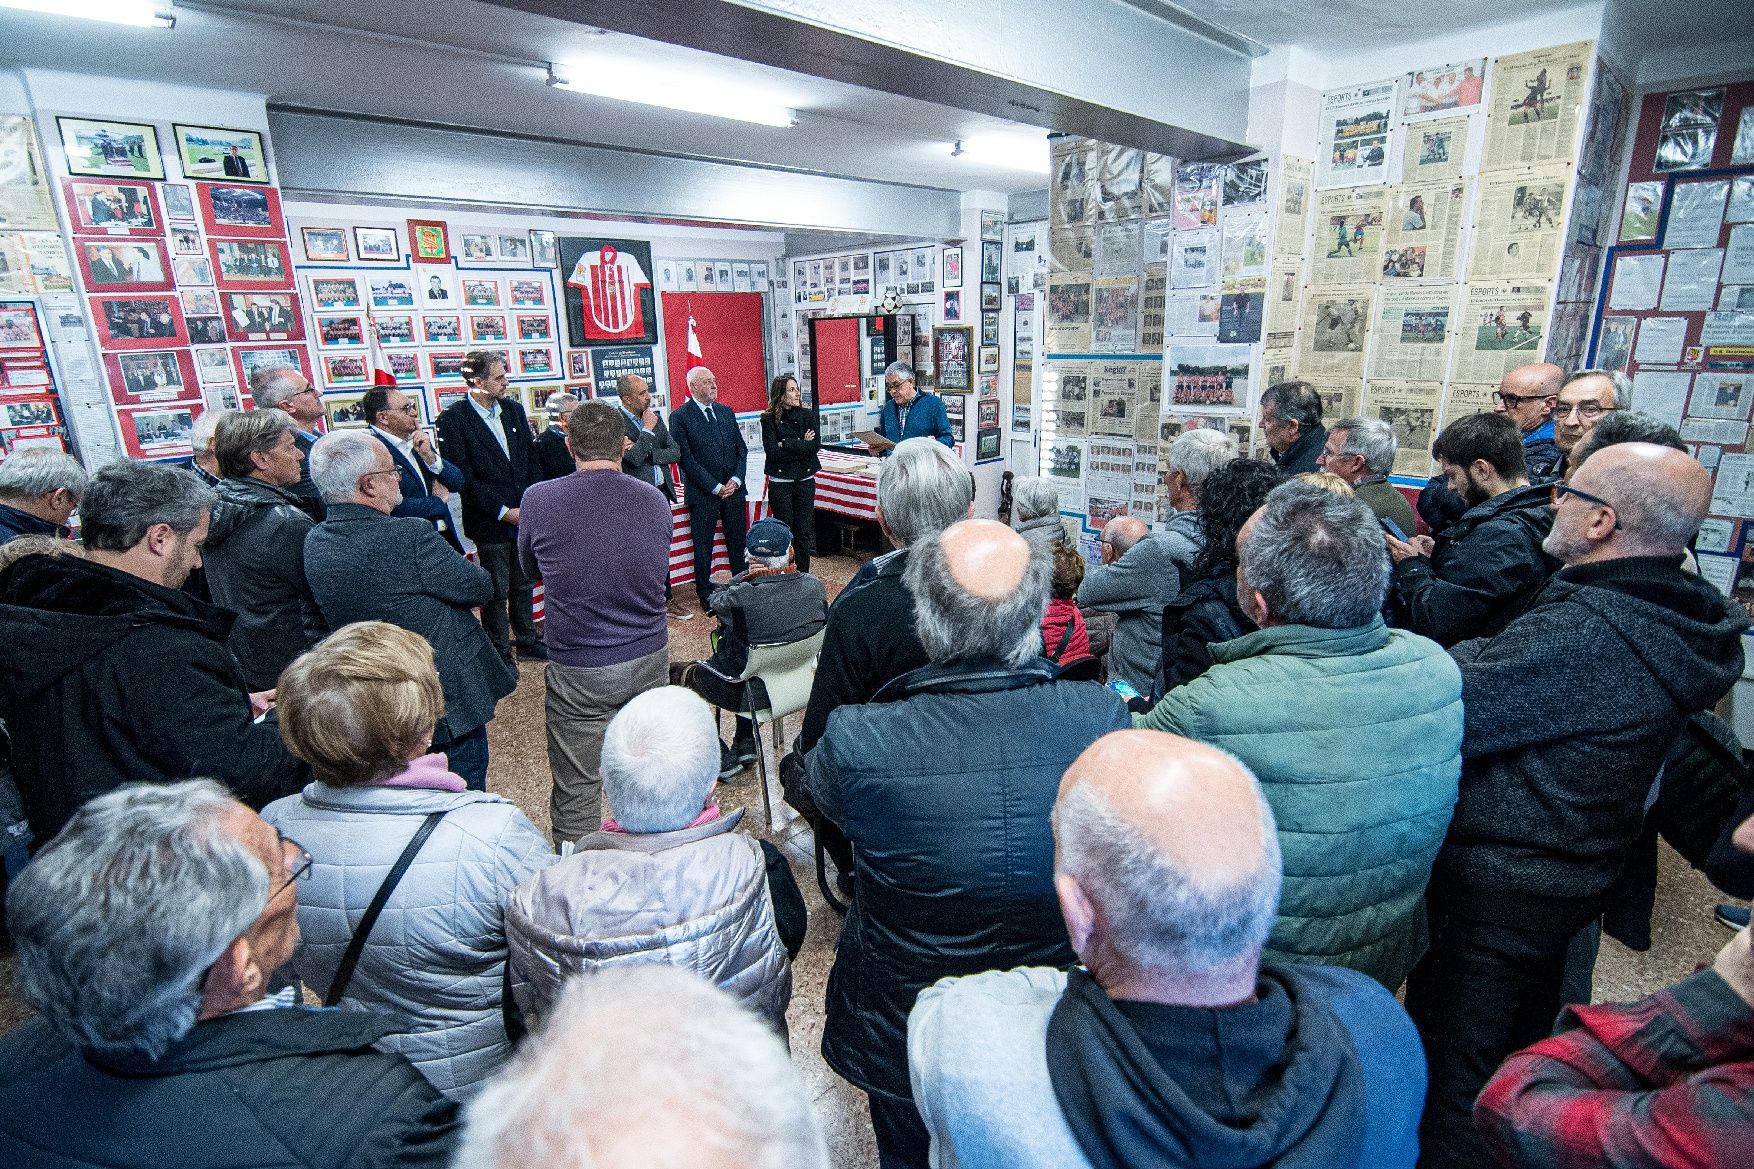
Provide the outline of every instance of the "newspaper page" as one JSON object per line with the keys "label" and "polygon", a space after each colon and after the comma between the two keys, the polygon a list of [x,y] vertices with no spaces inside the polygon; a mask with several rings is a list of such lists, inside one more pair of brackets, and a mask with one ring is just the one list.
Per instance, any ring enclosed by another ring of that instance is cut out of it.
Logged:
{"label": "newspaper page", "polygon": [[1324,93],[1319,118],[1320,147],[1318,155],[1320,170],[1316,186],[1321,189],[1387,181],[1392,115],[1396,105],[1397,82],[1393,79]]}
{"label": "newspaper page", "polygon": [[1308,379],[1323,403],[1323,417],[1334,419],[1358,415],[1362,394],[1359,379],[1342,376],[1316,376]]}
{"label": "newspaper page", "polygon": [[1216,337],[1220,317],[1221,295],[1216,289],[1210,292],[1178,293],[1168,298],[1167,334],[1170,338],[1205,337]]}
{"label": "newspaper page", "polygon": [[1094,230],[1090,225],[1055,227],[1049,233],[1049,265],[1050,275],[1058,273],[1092,273],[1094,265]]}
{"label": "newspaper page", "polygon": [[1056,229],[1063,226],[1091,224],[1095,217],[1096,209],[1092,186],[1094,141],[1082,137],[1068,136],[1053,140],[1051,145],[1050,204],[1051,226]]}
{"label": "newspaper page", "polygon": [[1170,216],[1174,211],[1174,178],[1175,160],[1168,156],[1148,152],[1143,156],[1141,168],[1141,181],[1143,212],[1148,217]]}
{"label": "newspaper page", "polygon": [[1216,226],[1222,197],[1223,164],[1204,163],[1178,165],[1175,171],[1173,220],[1176,230],[1186,230]]}
{"label": "newspaper page", "polygon": [[0,227],[10,231],[58,231],[53,203],[53,196],[37,149],[32,118],[22,115],[0,115]]}
{"label": "newspaper page", "polygon": [[1090,347],[1094,352],[1132,352],[1138,350],[1139,334],[1139,279],[1134,276],[1096,280],[1092,290],[1092,321]]}
{"label": "newspaper page", "polygon": [[1267,283],[1265,310],[1265,320],[1268,328],[1274,330],[1295,329],[1302,292],[1303,270],[1300,260],[1274,260]]}
{"label": "newspaper page", "polygon": [[1424,477],[1430,473],[1432,442],[1437,429],[1438,406],[1443,384],[1438,380],[1380,380],[1373,376],[1370,382],[1365,407],[1366,413],[1389,423],[1397,440],[1393,474]]}
{"label": "newspaper page", "polygon": [[1558,270],[1563,244],[1561,230],[1566,194],[1572,167],[1563,163],[1510,171],[1495,171],[1482,178],[1482,191],[1470,261],[1470,278],[1548,277]]}
{"label": "newspaper page", "polygon": [[1132,486],[1132,514],[1149,521],[1154,521],[1169,518],[1162,514],[1161,479],[1159,475],[1159,444],[1156,437],[1157,417],[1151,414],[1152,432],[1148,438],[1136,441],[1134,445],[1134,468]]}
{"label": "newspaper page", "polygon": [[1474,58],[1413,71],[1403,76],[1400,107],[1403,118],[1409,119],[1477,106],[1481,100],[1486,71],[1486,58]]}
{"label": "newspaper page", "polygon": [[1275,256],[1298,257],[1304,252],[1314,164],[1310,160],[1284,156],[1280,161],[1273,250]]}
{"label": "newspaper page", "polygon": [[1139,352],[1156,353],[1162,350],[1166,333],[1168,290],[1167,265],[1148,266],[1142,281]]}
{"label": "newspaper page", "polygon": [[1121,436],[1131,439],[1134,431],[1134,414],[1137,408],[1137,387],[1136,364],[1131,362],[1114,362],[1095,365],[1090,423],[1091,435]]}
{"label": "newspaper page", "polygon": [[1091,340],[1091,312],[1092,282],[1088,279],[1071,278],[1051,280],[1047,293],[1047,329],[1046,346],[1049,352],[1075,353],[1088,352]]}
{"label": "newspaper page", "polygon": [[1307,295],[1302,317],[1302,346],[1298,373],[1306,377],[1362,377],[1374,288],[1369,285],[1350,285],[1325,289],[1312,289]]}
{"label": "newspaper page", "polygon": [[1167,217],[1144,220],[1142,231],[1142,259],[1147,269],[1153,265],[1166,266],[1170,255],[1170,244],[1173,237],[1173,221]]}
{"label": "newspaper page", "polygon": [[1407,184],[1433,182],[1460,178],[1463,173],[1472,120],[1465,116],[1438,119],[1404,127],[1401,180]]}
{"label": "newspaper page", "polygon": [[1130,438],[1124,439],[1093,437],[1086,443],[1085,488],[1089,495],[1113,498],[1130,498],[1133,472],[1134,443]]}
{"label": "newspaper page", "polygon": [[1322,192],[1318,195],[1315,234],[1310,279],[1311,284],[1321,286],[1368,282],[1377,278],[1381,260],[1385,212],[1388,206],[1388,187],[1352,187]]}
{"label": "newspaper page", "polygon": [[1095,228],[1094,274],[1098,277],[1135,276],[1141,268],[1141,244],[1143,225],[1141,220],[1116,223],[1102,223]]}
{"label": "newspaper page", "polygon": [[1171,247],[1170,274],[1172,287],[1179,289],[1210,287],[1218,282],[1219,262],[1219,234],[1214,228],[1176,231]]}
{"label": "newspaper page", "polygon": [[[1141,362],[1136,366],[1137,386],[1134,419],[1134,436],[1140,443],[1155,442],[1161,410],[1162,365],[1158,362]],[[1151,460],[1155,464],[1155,449]]]}
{"label": "newspaper page", "polygon": [[1221,343],[1252,343],[1260,341],[1264,318],[1265,277],[1247,277],[1234,281],[1226,281],[1222,288],[1220,307],[1218,338]]}
{"label": "newspaper page", "polygon": [[1587,91],[1594,43],[1586,41],[1497,58],[1493,71],[1482,171],[1553,161],[1571,161],[1579,132],[1579,123]]}
{"label": "newspaper page", "polygon": [[1084,443],[1080,440],[1061,437],[1044,438],[1042,448],[1042,474],[1053,482],[1059,494],[1059,509],[1063,513],[1083,514],[1085,505],[1083,481]]}
{"label": "newspaper page", "polygon": [[1384,233],[1384,249],[1381,273],[1385,279],[1454,278],[1463,218],[1469,202],[1469,180],[1459,179],[1426,183],[1412,183],[1390,188]]}
{"label": "newspaper page", "polygon": [[1088,434],[1088,415],[1090,400],[1090,367],[1084,363],[1070,364],[1056,363],[1049,366],[1044,379],[1044,396],[1048,398],[1048,412],[1053,423],[1054,433],[1061,437],[1082,438]]}
{"label": "newspaper page", "polygon": [[1455,285],[1388,286],[1379,291],[1376,319],[1370,333],[1370,375],[1373,386],[1379,378],[1439,382],[1444,378],[1457,290]]}
{"label": "newspaper page", "polygon": [[1475,414],[1494,412],[1499,383],[1496,379],[1491,382],[1450,382],[1443,410],[1439,432],[1457,419]]}
{"label": "newspaper page", "polygon": [[1539,359],[1547,326],[1550,285],[1546,282],[1478,282],[1465,285],[1452,380],[1497,383],[1508,370]]}
{"label": "newspaper page", "polygon": [[1262,214],[1238,215],[1226,212],[1222,225],[1222,280],[1227,283],[1250,278],[1264,278],[1266,273],[1268,242],[1266,216]]}
{"label": "newspaper page", "polygon": [[1295,349],[1290,347],[1268,347],[1263,350],[1261,385],[1267,387],[1293,378],[1297,357]]}
{"label": "newspaper page", "polygon": [[1143,154],[1142,150],[1107,143],[1097,142],[1092,144],[1090,158],[1094,167],[1093,180],[1095,205],[1094,214],[1098,222],[1114,222],[1139,219],[1143,208],[1141,185]]}
{"label": "newspaper page", "polygon": [[1162,418],[1177,418],[1192,414],[1235,414],[1247,409],[1249,398],[1252,346],[1246,345],[1171,344],[1165,356],[1164,390],[1161,404]]}

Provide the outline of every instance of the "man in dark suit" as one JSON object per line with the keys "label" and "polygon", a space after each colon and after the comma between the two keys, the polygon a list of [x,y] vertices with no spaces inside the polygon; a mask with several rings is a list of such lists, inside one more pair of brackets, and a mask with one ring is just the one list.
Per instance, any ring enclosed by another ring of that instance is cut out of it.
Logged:
{"label": "man in dark suit", "polygon": [[238,147],[231,146],[222,161],[223,174],[228,177],[243,178],[252,178],[248,160],[241,155]]}
{"label": "man in dark suit", "polygon": [[442,459],[428,432],[419,425],[419,404],[395,387],[374,386],[361,398],[361,412],[368,421],[372,432],[389,449],[394,467],[400,472],[401,501],[391,513],[397,517],[417,517],[432,524],[458,552],[462,551],[447,502],[451,492],[463,489],[462,470]]}
{"label": "man in dark suit", "polygon": [[539,470],[538,479],[543,482],[573,473],[575,466],[573,458],[567,446],[567,426],[570,413],[580,402],[576,395],[563,391],[556,391],[548,396],[543,405],[549,419],[547,427],[535,439],[535,448]]}
{"label": "man in dark suit", "polygon": [[515,552],[521,495],[536,478],[534,437],[521,404],[508,396],[506,365],[502,357],[486,350],[471,350],[460,367],[469,392],[441,413],[437,425],[444,458],[457,464],[463,475],[462,506],[464,533],[475,543],[480,562],[494,580],[494,596],[482,610],[482,624],[508,666],[514,663],[511,641],[515,636],[518,655],[528,660],[545,660],[547,655],[532,618],[532,583],[522,572]]}
{"label": "man in dark suit", "polygon": [[381,620],[419,634],[431,644],[444,693],[444,715],[434,732],[432,750],[445,752],[450,769],[476,790],[484,790],[488,763],[487,728],[499,699],[516,688],[516,669],[508,667],[470,610],[493,601],[494,583],[486,571],[453,552],[425,521],[397,515],[401,478],[385,443],[358,431],[337,431],[319,440],[313,451],[314,473],[328,508],[326,520],[306,534],[304,560],[307,580],[326,621],[334,628],[357,621]]}
{"label": "man in dark suit", "polygon": [[[628,374],[617,379],[617,392],[626,436],[631,444],[623,457],[623,471],[642,481],[654,483],[672,505],[677,501],[671,468],[680,458],[680,448],[651,401],[650,385],[640,375]],[[672,587],[666,578],[665,589],[668,615],[683,621],[692,620],[693,614],[673,597]]]}
{"label": "man in dark suit", "polygon": [[301,462],[301,477],[297,483],[287,488],[297,499],[300,507],[318,521],[322,518],[322,505],[310,476],[309,455],[312,446],[319,436],[315,428],[325,415],[321,395],[307,378],[297,370],[287,366],[259,367],[249,377],[250,394],[258,408],[281,409],[293,418],[296,425],[294,441],[304,458]]}
{"label": "man in dark suit", "polygon": [[747,529],[746,446],[732,410],[716,403],[718,389],[714,373],[703,365],[687,372],[690,400],[671,413],[671,430],[679,448],[684,484],[684,500],[690,519],[695,587],[702,609],[706,611],[714,586],[709,580],[714,532],[722,522],[732,576],[746,572],[745,543]]}

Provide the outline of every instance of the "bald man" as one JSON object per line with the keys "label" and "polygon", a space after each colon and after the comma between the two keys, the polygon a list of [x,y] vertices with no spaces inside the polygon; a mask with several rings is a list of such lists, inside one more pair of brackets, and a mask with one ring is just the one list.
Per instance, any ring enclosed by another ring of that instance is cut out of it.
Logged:
{"label": "bald man", "polygon": [[1275,918],[1282,864],[1273,817],[1251,772],[1229,755],[1180,736],[1136,729],[1108,734],[1082,753],[1063,776],[1053,814],[1056,894],[1082,969],[1023,968],[947,979],[921,992],[909,1020],[909,1065],[916,1104],[932,1137],[935,1163],[1037,1169],[1088,1166],[1231,1165],[1412,1166],[1425,1082],[1417,1035],[1391,993],[1362,974],[1334,967],[1262,963],[1262,947]]}
{"label": "bald man", "polygon": [[[1555,440],[1555,412],[1565,372],[1552,362],[1539,362],[1515,368],[1504,375],[1494,399],[1494,411],[1507,417],[1516,424],[1523,437],[1524,457],[1528,480],[1535,485],[1550,482],[1559,475],[1562,454]],[[1433,532],[1441,531],[1458,521],[1471,505],[1447,481],[1441,471],[1422,490],[1418,504],[1419,514]]]}
{"label": "bald man", "polygon": [[1049,594],[1051,560],[1006,526],[990,520],[966,520],[911,543],[903,580],[914,600],[916,628],[929,663],[888,683],[873,703],[836,708],[807,760],[810,790],[818,807],[854,844],[854,891],[829,981],[823,1055],[834,1069],[867,1093],[883,1166],[926,1166],[929,1139],[911,1099],[906,1062],[906,1017],[919,990],[946,976],[1019,965],[1063,965],[1074,960],[1054,894],[1048,814],[1061,776],[1078,753],[1105,733],[1128,726],[1127,710],[1118,695],[1092,682],[1062,682],[1042,653],[1040,624]]}
{"label": "bald man", "polygon": [[1706,470],[1683,451],[1633,441],[1601,448],[1553,491],[1554,521],[1544,549],[1564,564],[1527,610],[1492,638],[1460,642],[1450,651],[1461,669],[1465,718],[1460,799],[1429,888],[1431,948],[1409,978],[1406,1003],[1425,1040],[1432,1083],[1421,1141],[1431,1166],[1475,1166],[1489,1162],[1469,1117],[1473,1100],[1506,1055],[1547,1035],[1558,1009],[1568,941],[1601,913],[1636,836],[1661,762],[1690,715],[1715,704],[1742,673],[1744,615],[1713,586],[1680,570],[1681,557],[1707,511],[1712,484]]}
{"label": "bald man", "polygon": [[1134,516],[1121,516],[1107,522],[1101,540],[1102,565],[1087,573],[1075,597],[1080,608],[1118,615],[1107,655],[1109,677],[1122,679],[1147,698],[1157,692],[1161,680],[1163,608],[1179,595],[1184,573],[1189,573],[1202,545],[1194,527],[1192,537],[1186,524],[1168,532],[1153,535],[1145,522]]}
{"label": "bald man", "polygon": [[687,373],[689,400],[671,412],[670,431],[679,450],[693,551],[694,584],[702,610],[707,612],[714,587],[710,579],[714,534],[722,526],[732,576],[746,572],[745,540],[748,526],[746,481],[747,448],[732,410],[717,403],[718,386],[714,372],[705,367],[696,367]]}

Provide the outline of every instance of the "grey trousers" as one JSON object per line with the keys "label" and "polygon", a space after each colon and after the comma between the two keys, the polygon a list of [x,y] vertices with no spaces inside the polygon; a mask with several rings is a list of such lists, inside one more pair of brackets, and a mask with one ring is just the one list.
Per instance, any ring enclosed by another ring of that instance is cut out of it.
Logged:
{"label": "grey trousers", "polygon": [[546,689],[545,707],[547,747],[553,787],[550,804],[553,838],[557,845],[599,830],[602,820],[600,755],[608,723],[623,705],[639,694],[668,683],[668,646],[647,656],[611,666],[588,668],[567,666],[551,661],[545,669]]}

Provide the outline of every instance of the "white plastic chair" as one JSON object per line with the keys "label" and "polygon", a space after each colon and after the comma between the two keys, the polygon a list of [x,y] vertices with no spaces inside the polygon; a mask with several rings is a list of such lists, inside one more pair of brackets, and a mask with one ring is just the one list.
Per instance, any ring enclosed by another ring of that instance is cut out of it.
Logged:
{"label": "white plastic chair", "polygon": [[[703,661],[699,666],[725,682],[742,684],[745,697],[742,715],[752,721],[754,732],[758,772],[768,828],[772,830],[773,824],[766,758],[761,748],[760,731],[764,723],[772,725],[776,760],[784,751],[783,718],[805,709],[813,684],[817,658],[825,637],[825,629],[810,637],[784,644],[755,645],[750,648],[748,660],[741,675],[733,677],[719,673]],[[766,697],[766,704],[758,709],[754,707],[757,680]]]}

